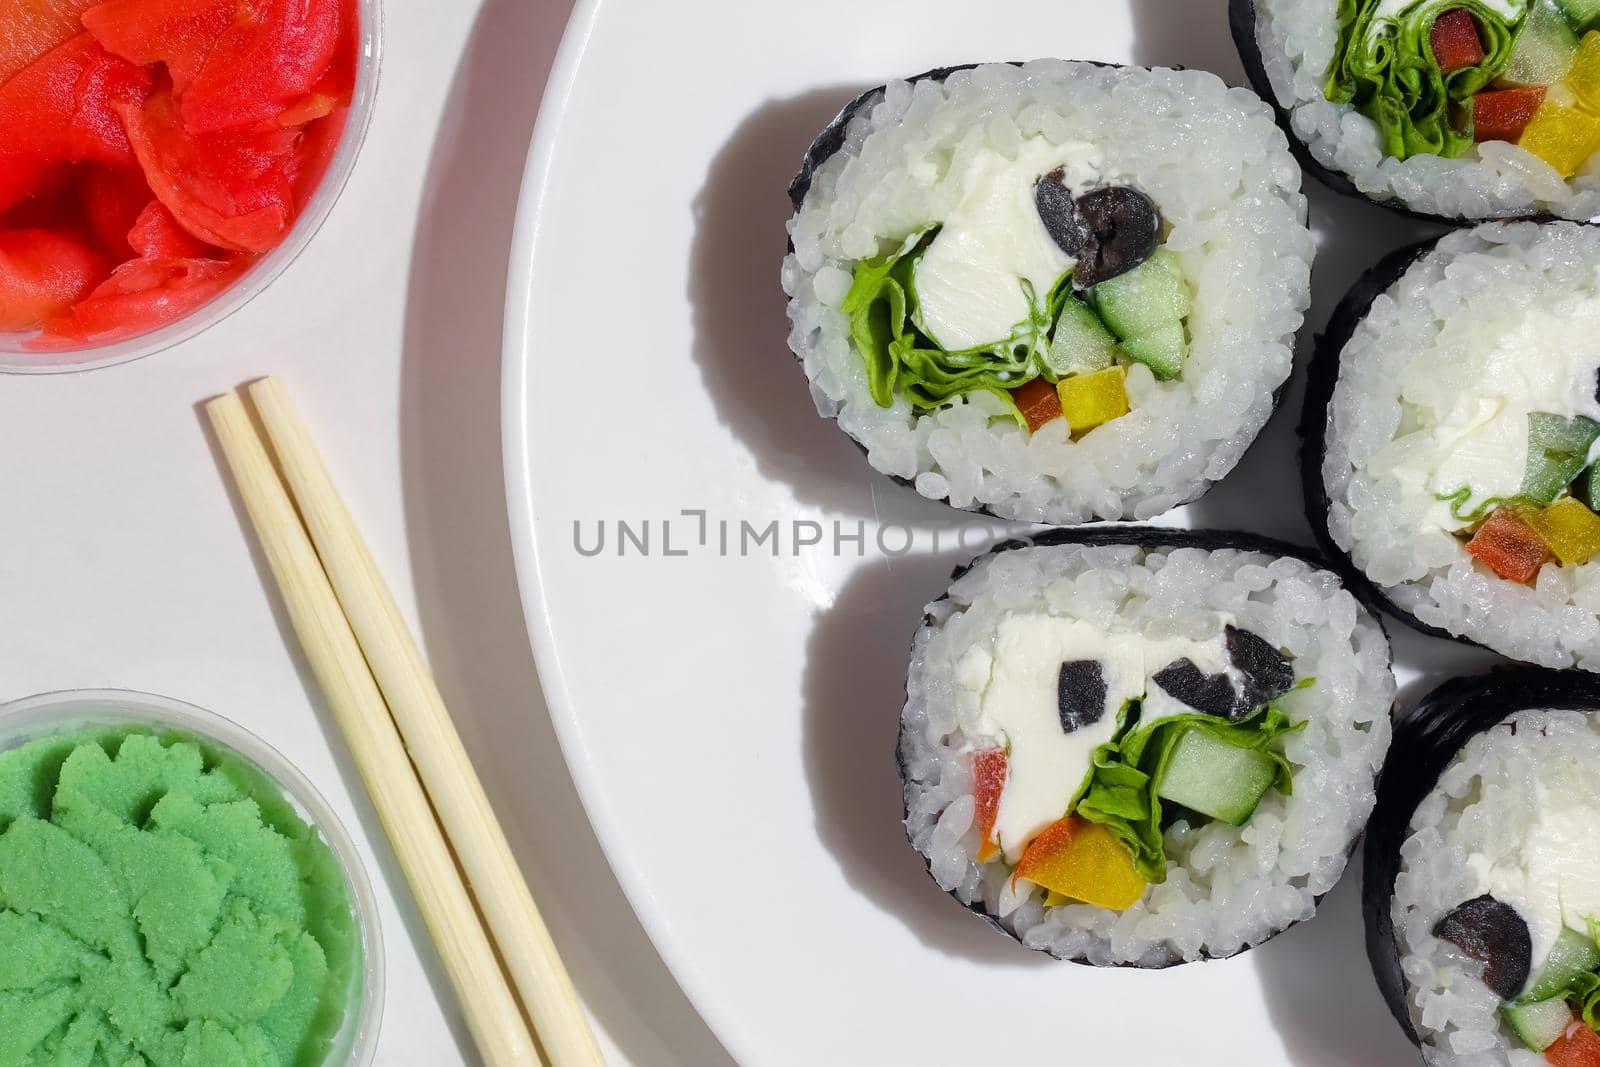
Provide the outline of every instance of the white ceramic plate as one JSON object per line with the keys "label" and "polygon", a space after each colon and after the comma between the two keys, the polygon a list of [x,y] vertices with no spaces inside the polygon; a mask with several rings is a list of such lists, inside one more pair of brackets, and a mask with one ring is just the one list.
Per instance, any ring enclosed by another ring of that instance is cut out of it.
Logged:
{"label": "white ceramic plate", "polygon": [[[528,169],[511,266],[505,404],[508,485],[524,600],[550,705],[577,783],[618,876],[668,964],[732,1053],[745,1065],[1128,1062],[1187,1065],[1294,1064],[1391,1067],[1419,1062],[1383,1008],[1365,963],[1354,868],[1316,919],[1237,959],[1158,972],[1100,971],[1058,963],[1016,947],[938,891],[902,836],[894,751],[906,646],[923,604],[995,532],[876,476],[834,426],[818,419],[788,348],[778,271],[785,244],[786,185],[812,135],[855,93],[886,78],[947,64],[1048,55],[1205,67],[1243,85],[1221,0],[695,0],[593,0],[579,5],[551,81]],[[1202,501],[1167,518],[1175,524],[1246,528],[1307,543],[1295,465],[1299,376],[1280,413],[1240,469]],[[1313,328],[1363,267],[1423,230],[1312,188],[1320,241]],[[1392,627],[1404,694],[1485,657]],[[754,538],[776,521],[778,546]]]}

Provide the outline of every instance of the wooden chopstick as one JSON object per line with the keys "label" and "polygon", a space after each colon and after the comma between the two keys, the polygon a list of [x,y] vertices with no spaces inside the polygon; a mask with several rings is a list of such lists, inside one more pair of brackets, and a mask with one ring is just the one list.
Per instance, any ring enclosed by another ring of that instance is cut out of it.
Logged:
{"label": "wooden chopstick", "polygon": [[539,1060],[520,1009],[390,717],[389,711],[312,545],[240,398],[230,394],[207,402],[206,410],[286,605],[294,629],[343,734],[452,983],[480,1053],[490,1067],[524,1067]]}
{"label": "wooden chopstick", "polygon": [[434,680],[411,633],[282,381],[268,376],[247,387],[307,530],[415,765],[546,1052],[555,1067],[591,1067],[604,1062],[583,1007]]}

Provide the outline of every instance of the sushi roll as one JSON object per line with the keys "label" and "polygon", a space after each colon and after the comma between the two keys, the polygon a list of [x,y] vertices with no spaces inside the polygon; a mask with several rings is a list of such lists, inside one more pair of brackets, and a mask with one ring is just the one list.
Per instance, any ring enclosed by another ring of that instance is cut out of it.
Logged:
{"label": "sushi roll", "polygon": [[1591,470],[1600,452],[1600,229],[1566,222],[1489,224],[1445,235],[1434,244],[1395,255],[1373,271],[1337,309],[1313,361],[1304,423],[1307,506],[1318,535],[1355,582],[1423,629],[1476,642],[1509,657],[1550,667],[1600,668],[1600,479]]}
{"label": "sushi roll", "polygon": [[1252,83],[1275,106],[1303,164],[1333,187],[1412,214],[1455,222],[1542,215],[1584,220],[1600,213],[1600,4],[1592,0],[1229,0],[1233,32]]}
{"label": "sushi roll", "polygon": [[1268,418],[1290,369],[1293,338],[1307,306],[1313,249],[1297,168],[1264,102],[1205,73],[1043,60],[942,70],[870,91],[849,105],[814,143],[792,188],[791,251],[782,265],[792,349],[802,364],[817,408],[857,442],[874,468],[911,485],[924,496],[1009,519],[1060,524],[1153,516],[1196,497],[1233,467]]}
{"label": "sushi roll", "polygon": [[1445,683],[1423,699],[1399,724],[1366,838],[1363,901],[1369,953],[1380,988],[1399,1022],[1433,1067],[1583,1067],[1600,1061],[1600,855],[1592,841],[1600,804],[1600,682],[1587,674],[1520,667]]}
{"label": "sushi roll", "polygon": [[1317,902],[1337,881],[1374,802],[1374,782],[1390,740],[1390,711],[1395,692],[1387,641],[1379,624],[1331,573],[1284,545],[1247,535],[1126,527],[1100,531],[1054,531],[1033,541],[1008,543],[964,569],[928,611],[913,641],[899,743],[907,837],[940,887],[1026,947],[1074,962],[1153,968],[1238,953],[1313,915]]}

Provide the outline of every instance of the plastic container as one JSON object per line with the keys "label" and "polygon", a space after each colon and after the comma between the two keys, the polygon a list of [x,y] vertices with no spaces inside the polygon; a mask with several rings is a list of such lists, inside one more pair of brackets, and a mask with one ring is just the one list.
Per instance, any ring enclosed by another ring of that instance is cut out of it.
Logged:
{"label": "plastic container", "polygon": [[381,64],[382,0],[358,0],[361,21],[359,65],[350,110],[336,150],[321,181],[283,241],[215,299],[186,316],[152,331],[119,341],[73,349],[30,351],[23,346],[31,334],[0,333],[0,373],[35,374],[78,372],[130,362],[172,347],[197,335],[230,316],[266,289],[301,253],[326,220],[352,172],[372,117]]}
{"label": "plastic container", "polygon": [[162,696],[123,690],[77,690],[39,694],[0,705],[0,751],[10,750],[30,740],[78,728],[129,723],[170,728],[190,735],[253,764],[278,783],[303,819],[316,830],[335,855],[345,876],[361,937],[361,988],[325,1062],[328,1067],[369,1067],[374,1061],[384,1002],[384,955],[376,901],[367,875],[350,836],[324,798],[303,774],[267,743],[235,723],[196,706]]}

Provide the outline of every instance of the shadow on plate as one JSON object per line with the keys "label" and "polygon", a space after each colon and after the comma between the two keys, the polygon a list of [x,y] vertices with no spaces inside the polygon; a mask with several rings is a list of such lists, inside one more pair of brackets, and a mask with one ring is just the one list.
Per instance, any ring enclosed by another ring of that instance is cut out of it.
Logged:
{"label": "shadow on plate", "polygon": [[1338,885],[1322,902],[1316,917],[1287,931],[1252,953],[1270,1016],[1282,1037],[1289,1061],[1297,1067],[1417,1067],[1421,1055],[1411,1046],[1390,1014],[1375,984],[1365,952],[1365,931],[1360,912],[1361,861],[1358,853]]}
{"label": "shadow on plate", "polygon": [[1248,529],[1307,547],[1314,543],[1305,516],[1299,470],[1300,440],[1298,429],[1302,415],[1305,376],[1316,341],[1336,305],[1363,272],[1391,250],[1438,233],[1439,227],[1397,218],[1370,205],[1337,194],[1306,177],[1303,187],[1310,204],[1310,225],[1318,249],[1312,271],[1312,302],[1297,338],[1294,368],[1274,415],[1233,471],[1188,509],[1195,526]]}
{"label": "shadow on plate", "polygon": [[799,502],[854,516],[871,517],[878,512],[878,497],[895,493],[926,505],[920,514],[942,518],[947,510],[873,471],[849,438],[817,413],[803,372],[787,345],[786,302],[779,276],[786,243],[785,223],[793,213],[786,190],[813,138],[862,87],[836,87],[764,103],[741,122],[709,165],[705,181],[694,201],[694,235],[689,254],[688,295],[693,317],[693,356],[721,420],[752,453],[763,476],[790,486]]}
{"label": "shadow on plate", "polygon": [[1467,643],[1421,633],[1393,616],[1385,615],[1384,621],[1389,633],[1396,660],[1421,672],[1418,676],[1400,686],[1397,701],[1399,712],[1404,713],[1421,700],[1426,694],[1449,678],[1480,674],[1496,667],[1509,665],[1511,661],[1496,653]]}
{"label": "shadow on plate", "polygon": [[998,933],[938,888],[904,835],[902,795],[895,760],[909,644],[923,607],[948,585],[952,568],[971,559],[975,551],[878,560],[861,565],[839,591],[831,608],[818,616],[808,643],[804,681],[803,757],[820,840],[834,854],[848,882],[885,912],[904,923],[921,941],[941,952],[999,966],[1048,966],[1053,962]]}
{"label": "shadow on plate", "polygon": [[1212,71],[1232,86],[1247,85],[1247,79],[1229,31],[1227,0],[1183,0],[1182,4],[1168,0],[1130,0],[1134,30],[1132,58],[1135,63],[1147,66],[1178,66]]}
{"label": "shadow on plate", "polygon": [[[570,5],[487,0],[458,69],[429,170],[410,283],[404,347],[401,457],[407,521],[425,650],[541,907],[587,1004],[631,1062],[708,1067],[733,1063],[692,1008],[648,941],[592,834],[553,731],[528,641],[517,589],[505,502],[500,431],[501,331],[507,262],[523,167],[547,72]],[[458,1023],[458,1045],[472,1047]]]}

